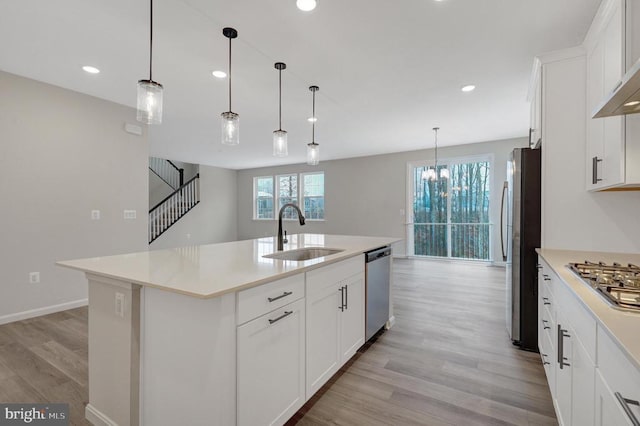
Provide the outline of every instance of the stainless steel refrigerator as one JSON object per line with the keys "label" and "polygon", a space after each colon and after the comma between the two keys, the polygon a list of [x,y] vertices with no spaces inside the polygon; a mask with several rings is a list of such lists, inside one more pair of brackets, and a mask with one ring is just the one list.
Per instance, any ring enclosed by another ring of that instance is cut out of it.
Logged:
{"label": "stainless steel refrigerator", "polygon": [[504,184],[502,197],[503,207],[501,214],[501,226],[503,259],[506,263],[506,320],[509,336],[514,344],[526,350],[538,351],[537,323],[538,319],[537,300],[537,256],[535,249],[540,246],[541,224],[541,149],[517,148],[512,153],[507,165],[507,180]]}

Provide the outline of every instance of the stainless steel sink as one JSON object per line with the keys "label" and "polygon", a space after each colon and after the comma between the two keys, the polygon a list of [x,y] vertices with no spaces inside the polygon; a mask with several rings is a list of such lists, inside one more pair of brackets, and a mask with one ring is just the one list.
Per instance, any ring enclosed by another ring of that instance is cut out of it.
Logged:
{"label": "stainless steel sink", "polygon": [[302,261],[331,255],[345,251],[342,249],[338,249],[319,247],[309,247],[305,248],[273,253],[262,257],[266,258],[295,261]]}

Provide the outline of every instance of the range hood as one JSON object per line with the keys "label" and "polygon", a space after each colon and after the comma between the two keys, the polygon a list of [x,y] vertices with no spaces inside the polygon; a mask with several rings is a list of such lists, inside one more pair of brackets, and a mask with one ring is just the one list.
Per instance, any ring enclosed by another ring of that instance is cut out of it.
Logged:
{"label": "range hood", "polygon": [[640,59],[629,70],[623,77],[621,81],[607,98],[599,105],[595,109],[593,113],[593,118],[597,118],[630,114],[640,113]]}

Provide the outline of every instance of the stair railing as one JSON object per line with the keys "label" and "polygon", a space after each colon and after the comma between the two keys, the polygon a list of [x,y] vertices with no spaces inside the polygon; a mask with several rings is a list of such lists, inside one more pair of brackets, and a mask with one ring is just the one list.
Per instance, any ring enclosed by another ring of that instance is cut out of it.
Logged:
{"label": "stair railing", "polygon": [[151,243],[161,235],[200,202],[199,173],[196,176],[177,189],[149,211],[149,243]]}
{"label": "stair railing", "polygon": [[172,188],[176,190],[184,185],[184,169],[177,167],[174,163],[169,160],[153,157],[149,157],[149,169]]}

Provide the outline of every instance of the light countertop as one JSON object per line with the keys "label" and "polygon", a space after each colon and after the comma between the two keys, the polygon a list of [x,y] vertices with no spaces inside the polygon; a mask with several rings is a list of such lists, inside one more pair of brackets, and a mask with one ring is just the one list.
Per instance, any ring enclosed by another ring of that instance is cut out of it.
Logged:
{"label": "light countertop", "polygon": [[599,323],[626,354],[629,360],[640,370],[640,312],[630,312],[612,308],[597,291],[584,282],[567,267],[568,263],[583,262],[587,260],[594,262],[602,261],[608,263],[617,262],[623,264],[629,263],[640,264],[640,254],[592,252],[565,250],[539,249],[536,250],[566,284],[588,310],[595,316]]}
{"label": "light countertop", "polygon": [[272,237],[216,244],[183,247],[171,249],[65,261],[58,261],[57,265],[82,271],[87,273],[136,284],[158,288],[199,298],[209,298],[255,286],[359,255],[367,251],[391,244],[401,240],[394,238],[315,234],[288,235],[289,243],[284,246],[284,251],[307,247],[324,247],[344,250],[336,254],[303,261],[292,261],[266,258],[262,256],[276,252],[276,238]]}

